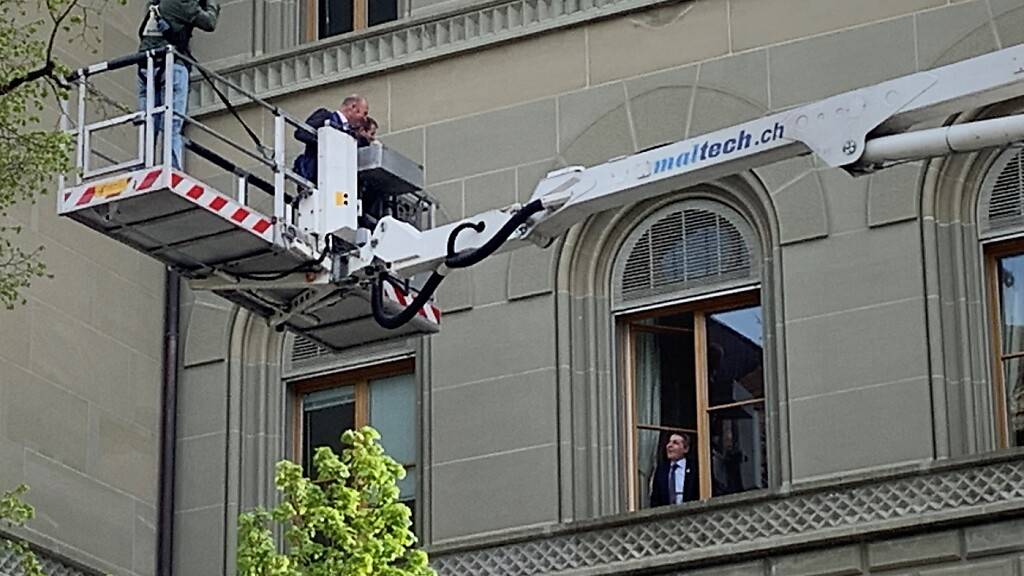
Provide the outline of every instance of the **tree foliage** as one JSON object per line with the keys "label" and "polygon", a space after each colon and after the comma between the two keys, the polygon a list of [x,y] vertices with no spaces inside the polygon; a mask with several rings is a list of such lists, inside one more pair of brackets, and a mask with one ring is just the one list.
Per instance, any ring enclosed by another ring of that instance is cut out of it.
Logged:
{"label": "tree foliage", "polygon": [[54,175],[70,171],[71,138],[57,129],[58,101],[67,91],[63,79],[69,70],[56,55],[57,42],[75,43],[76,47],[94,52],[99,40],[99,27],[93,24],[107,0],[0,0],[0,305],[9,309],[24,301],[23,291],[35,279],[47,274],[40,258],[42,247],[26,248],[15,238],[23,230],[6,216],[17,202],[31,201],[53,184]]}
{"label": "tree foliage", "polygon": [[[304,476],[300,466],[287,460],[276,464],[275,484],[283,496],[281,503],[270,511],[261,509],[239,516],[238,576],[434,576],[435,572],[429,567],[426,553],[413,547],[416,540],[411,530],[410,509],[398,501],[399,491],[397,481],[406,475],[404,468],[384,453],[379,443],[379,433],[369,426],[357,431],[346,431],[341,438],[346,446],[340,456],[327,447],[318,448],[313,459],[318,475],[315,482]],[[282,527],[286,544],[283,552],[278,550],[271,528],[275,524]]]}
{"label": "tree foliage", "polygon": [[[23,494],[28,491],[28,487],[24,483],[13,490],[5,493],[0,498],[0,524],[6,529],[21,527],[29,520],[33,518],[35,513],[34,508],[22,500]],[[18,567],[25,576],[44,576],[40,563],[28,545],[20,540],[0,538],[0,550],[10,550],[18,560]]]}

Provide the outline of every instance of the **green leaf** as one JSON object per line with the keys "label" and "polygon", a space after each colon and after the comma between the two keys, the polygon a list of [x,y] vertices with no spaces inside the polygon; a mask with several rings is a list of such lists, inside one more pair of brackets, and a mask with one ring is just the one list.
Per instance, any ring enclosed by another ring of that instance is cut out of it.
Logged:
{"label": "green leaf", "polygon": [[[7,528],[24,526],[26,522],[34,517],[35,511],[32,506],[23,501],[22,497],[29,491],[28,485],[22,484],[14,489],[3,494],[0,498],[0,525]],[[16,565],[24,576],[44,576],[41,565],[34,553],[24,541],[17,539],[0,539],[0,550],[8,549],[16,560]]]}
{"label": "green leaf", "polygon": [[[411,511],[398,501],[399,492],[397,481],[405,469],[387,455],[380,444],[380,434],[372,428],[365,427],[357,431],[346,431],[342,437],[344,448],[340,455],[324,447],[318,448],[313,458],[319,475],[316,482],[304,475],[300,466],[290,461],[279,462],[275,469],[275,484],[282,495],[280,503],[271,511],[255,510],[239,516],[237,563],[239,576],[434,576],[425,552],[415,548],[416,539],[411,529]],[[276,526],[284,537],[283,548],[274,540],[272,526]]]}
{"label": "green leaf", "polygon": [[[72,137],[57,129],[54,118],[44,111],[58,109],[56,99],[66,96],[66,89],[56,86],[71,69],[54,55],[48,54],[48,42],[52,33],[58,43],[75,41],[87,50],[98,46],[87,32],[98,29],[86,21],[85,14],[101,11],[108,0],[90,0],[87,8],[76,0],[0,0],[0,212],[5,214],[5,223],[10,222],[10,208],[22,203],[30,203],[53,187],[57,175],[71,173]],[[41,247],[31,245],[19,236],[20,228],[12,227],[0,228],[0,306],[9,309],[25,302],[25,292],[35,280],[49,276],[41,259]],[[67,17],[55,25],[54,20],[66,13]]]}

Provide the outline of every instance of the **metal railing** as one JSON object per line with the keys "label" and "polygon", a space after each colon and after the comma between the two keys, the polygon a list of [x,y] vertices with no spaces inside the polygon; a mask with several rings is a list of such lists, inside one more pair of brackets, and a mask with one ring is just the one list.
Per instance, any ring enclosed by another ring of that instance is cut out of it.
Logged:
{"label": "metal railing", "polygon": [[[291,169],[291,161],[305,146],[290,137],[292,132],[302,130],[316,138],[316,132],[312,127],[186,55],[166,46],[160,49],[136,53],[76,70],[68,79],[73,89],[71,96],[62,103],[61,128],[75,135],[75,184],[79,185],[138,169],[172,165],[173,124],[176,119],[182,123],[184,150],[188,152],[188,167],[182,157],[182,171],[234,197],[241,204],[274,217],[275,221],[297,226],[298,199],[315,192],[316,185]],[[198,74],[223,101],[233,103],[227,108],[249,136],[249,141],[233,137],[214,126],[227,116],[201,119],[172,110],[175,94],[173,72],[175,64],[183,62]],[[436,202],[424,192],[416,192],[395,200],[388,212],[420,228],[431,226]],[[115,78],[115,84],[131,83],[129,93],[145,94],[145,107],[140,109],[105,96],[95,83],[104,77]],[[101,132],[126,129],[131,135],[122,135],[115,154],[103,152],[95,143],[104,140]],[[269,127],[272,140],[266,145],[245,122],[242,116],[260,120],[260,128]],[[116,113],[107,115],[105,107],[95,105],[93,95],[113,104]],[[138,78],[115,77],[115,72],[138,69]],[[214,170],[198,172],[192,162],[202,161]],[[289,151],[290,141],[297,148]],[[59,186],[66,186],[63,177]]]}
{"label": "metal railing", "polygon": [[[183,137],[184,149],[191,153],[189,161],[203,160],[231,179],[235,198],[243,205],[251,206],[251,191],[255,190],[273,198],[273,217],[293,225],[295,217],[294,203],[298,196],[316,186],[289,168],[286,130],[304,130],[315,135],[312,128],[197,62],[169,47],[134,54],[77,70],[68,79],[73,88],[71,98],[62,102],[61,129],[75,135],[75,184],[80,185],[134,169],[173,165],[173,121],[180,120],[183,133],[187,127],[191,137]],[[273,117],[273,141],[268,147],[256,142],[248,145],[193,117],[173,110],[175,88],[172,76],[175,64],[184,62],[211,83],[214,90],[228,90],[236,98],[241,94],[247,111],[254,108]],[[120,105],[118,114],[107,117],[99,107],[92,105],[90,94],[99,91],[93,84],[98,76],[137,66],[139,73],[139,92],[145,94],[145,108],[124,113],[126,106]],[[101,132],[125,127],[134,132],[135,145],[129,147],[119,146],[119,152],[132,151],[116,156],[102,152],[95,146]],[[213,146],[221,146],[227,153],[215,151]],[[89,117],[98,113],[101,117],[96,120]]]}

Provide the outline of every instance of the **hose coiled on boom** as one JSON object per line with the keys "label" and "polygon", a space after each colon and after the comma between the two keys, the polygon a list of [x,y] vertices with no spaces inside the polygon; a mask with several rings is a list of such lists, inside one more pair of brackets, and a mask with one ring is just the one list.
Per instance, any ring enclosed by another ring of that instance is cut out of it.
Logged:
{"label": "hose coiled on boom", "polygon": [[[482,222],[466,222],[453,229],[448,238],[445,266],[450,269],[466,268],[475,265],[495,252],[514,232],[534,215],[544,209],[542,202],[538,199],[531,202],[519,210],[485,243],[478,248],[455,252],[455,246],[458,235],[469,228],[478,233],[482,233],[486,225]],[[401,312],[395,315],[389,315],[385,312],[383,302],[383,282],[395,282],[384,272],[379,273],[371,289],[371,307],[374,318],[378,324],[387,329],[399,328],[413,318],[431,298],[445,277],[442,273],[434,271],[412,302]]]}

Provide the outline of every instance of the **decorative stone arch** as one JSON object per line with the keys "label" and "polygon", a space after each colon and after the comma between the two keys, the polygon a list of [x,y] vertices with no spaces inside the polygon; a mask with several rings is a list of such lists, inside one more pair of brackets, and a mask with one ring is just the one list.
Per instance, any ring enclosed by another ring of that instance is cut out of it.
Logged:
{"label": "decorative stone arch", "polygon": [[[1024,220],[1005,213],[1006,206],[992,206],[993,190],[1000,173],[1011,167],[1017,152],[1010,150],[987,150],[935,159],[927,163],[919,196],[923,245],[929,353],[931,367],[936,457],[943,458],[989,451],[996,448],[995,407],[992,384],[990,313],[986,285],[984,242],[1004,235],[1024,233]],[[1022,102],[1016,101],[962,114],[954,119],[954,124],[1020,112]],[[1009,200],[1005,189],[996,199],[997,203]]]}
{"label": "decorative stone arch", "polygon": [[[273,480],[275,463],[287,456],[282,425],[285,412],[285,391],[280,369],[285,338],[262,319],[209,293],[196,293],[186,289],[182,295],[181,347],[183,355],[178,384],[178,407],[176,485],[183,487],[176,499],[175,532],[176,546],[195,546],[201,533],[206,552],[196,555],[207,561],[215,557],[222,573],[233,573],[234,569],[238,513],[255,507],[272,505],[277,499]],[[195,570],[195,557],[175,555],[175,570]],[[205,508],[194,508],[195,495],[188,492],[201,488]]]}
{"label": "decorative stone arch", "polygon": [[[616,339],[613,312],[613,286],[617,257],[627,241],[651,216],[675,204],[712,208],[719,205],[723,213],[739,219],[751,234],[752,258],[759,275],[765,327],[765,372],[768,397],[770,480],[772,487],[789,482],[788,420],[782,407],[786,402],[781,286],[781,269],[777,222],[767,190],[754,175],[744,174],[597,215],[571,230],[559,246],[556,264],[556,305],[559,376],[560,456],[563,521],[618,514],[626,510],[622,407],[624,392],[616,367],[621,345]],[[662,293],[663,301],[680,295]],[[656,302],[654,294],[647,303]]]}
{"label": "decorative stone arch", "polygon": [[[418,386],[423,389],[423,378],[429,367],[427,341],[417,337],[354,349],[339,353],[308,345],[308,341],[271,328],[264,319],[233,305],[227,317],[226,336],[227,341],[223,383],[227,409],[225,420],[227,442],[224,459],[225,514],[223,524],[226,534],[224,560],[227,574],[233,570],[236,543],[231,535],[237,532],[237,513],[257,507],[270,507],[277,503],[278,497],[274,481],[276,463],[291,456],[289,448],[292,427],[290,406],[293,398],[289,386],[292,381],[410,357],[417,358]],[[420,529],[424,538],[428,537],[429,518],[424,516]],[[424,441],[423,458],[427,461],[429,443]],[[428,480],[424,476],[423,490],[426,495]],[[422,421],[416,425],[422,438]],[[426,496],[421,496],[423,502],[429,502]],[[417,399],[428,403],[430,399]]]}

